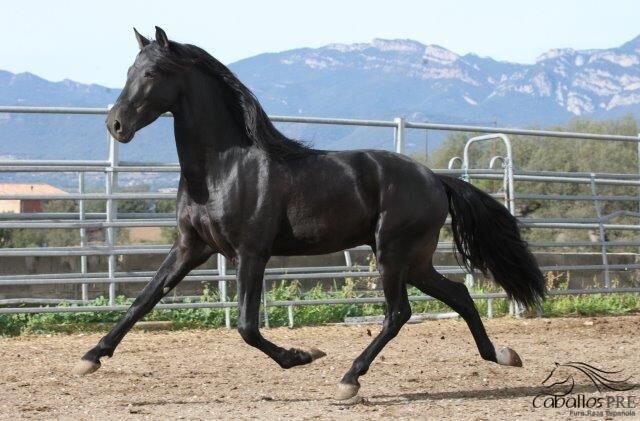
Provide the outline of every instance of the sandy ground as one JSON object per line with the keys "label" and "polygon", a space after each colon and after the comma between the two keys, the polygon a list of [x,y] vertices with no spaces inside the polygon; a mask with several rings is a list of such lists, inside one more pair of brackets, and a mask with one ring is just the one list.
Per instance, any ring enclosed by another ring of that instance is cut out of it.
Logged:
{"label": "sandy ground", "polygon": [[[640,378],[640,316],[562,319],[497,319],[485,321],[495,344],[507,344],[519,352],[524,362],[524,368],[503,367],[480,359],[464,322],[457,320],[430,321],[406,326],[397,338],[388,345],[362,380],[359,403],[346,404],[333,400],[335,386],[352,361],[371,339],[367,331],[375,335],[380,326],[334,326],[267,330],[264,335],[284,346],[319,347],[329,355],[307,366],[284,371],[258,351],[244,344],[236,332],[222,329],[175,332],[133,332],[126,337],[113,359],[104,359],[102,368],[92,375],[81,377],[71,376],[70,371],[79,357],[99,339],[99,335],[68,335],[38,336],[0,339],[0,418],[59,419],[352,419],[461,419],[484,420],[517,419],[589,419],[571,416],[568,409],[532,408],[532,400],[542,389],[541,384],[556,362],[584,361],[606,369],[622,369],[636,384]],[[599,396],[594,388],[582,387],[587,396]],[[636,387],[631,393],[640,407],[640,389]],[[636,417],[615,417],[611,419],[640,419],[640,409],[636,408]],[[576,378],[577,382],[587,386],[587,378]]]}

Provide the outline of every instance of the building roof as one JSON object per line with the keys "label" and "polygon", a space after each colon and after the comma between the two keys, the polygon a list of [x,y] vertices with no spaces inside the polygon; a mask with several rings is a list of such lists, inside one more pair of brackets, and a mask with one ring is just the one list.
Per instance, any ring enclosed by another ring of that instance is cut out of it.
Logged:
{"label": "building roof", "polygon": [[35,195],[60,194],[66,194],[68,193],[56,187],[43,183],[0,183],[0,194],[22,194],[26,195],[31,194]]}

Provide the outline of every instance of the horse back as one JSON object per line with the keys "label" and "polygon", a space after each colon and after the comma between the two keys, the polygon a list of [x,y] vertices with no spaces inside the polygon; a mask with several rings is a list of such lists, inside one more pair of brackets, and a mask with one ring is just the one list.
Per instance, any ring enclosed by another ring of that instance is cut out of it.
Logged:
{"label": "horse back", "polygon": [[430,170],[411,159],[401,155],[384,151],[360,150],[358,151],[328,152],[289,162],[283,181],[286,185],[281,223],[274,245],[274,254],[288,255],[295,254],[318,254],[336,251],[362,244],[371,244],[375,242],[376,229],[382,214],[391,214],[397,224],[423,224],[428,217],[430,204],[441,202],[434,218],[440,220],[446,198],[443,188]]}

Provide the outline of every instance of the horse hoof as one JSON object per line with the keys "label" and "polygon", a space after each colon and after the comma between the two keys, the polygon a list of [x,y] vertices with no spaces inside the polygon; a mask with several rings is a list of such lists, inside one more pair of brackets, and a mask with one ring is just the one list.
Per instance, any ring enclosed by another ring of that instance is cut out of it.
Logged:
{"label": "horse hoof", "polygon": [[519,356],[515,351],[510,348],[506,347],[502,347],[496,350],[496,357],[497,363],[502,365],[518,367],[522,367],[522,361]]}
{"label": "horse hoof", "polygon": [[359,390],[360,386],[351,384],[343,383],[342,382],[338,384],[338,390],[336,396],[336,400],[346,400],[356,396]]}
{"label": "horse hoof", "polygon": [[316,348],[312,348],[307,351],[310,356],[312,361],[314,361],[323,357],[327,355],[326,353]]}
{"label": "horse hoof", "polygon": [[90,374],[98,370],[101,366],[101,362],[95,362],[87,360],[81,359],[76,365],[73,370],[73,374],[80,375],[85,375]]}

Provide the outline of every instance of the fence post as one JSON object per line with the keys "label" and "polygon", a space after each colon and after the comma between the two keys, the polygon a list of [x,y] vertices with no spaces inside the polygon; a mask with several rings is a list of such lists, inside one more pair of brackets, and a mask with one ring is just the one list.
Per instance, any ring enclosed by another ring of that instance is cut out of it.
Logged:
{"label": "fence post", "polygon": [[[637,159],[638,173],[640,176],[640,133],[638,133],[637,138],[638,136],[637,149]],[[638,211],[640,214],[640,187],[638,190]],[[640,256],[640,250],[639,248],[638,254],[637,256]],[[637,264],[637,257],[636,257],[635,261]]]}
{"label": "fence post", "polygon": [[508,208],[511,214],[515,216],[516,215],[515,200],[515,186],[514,167],[514,163],[510,143],[508,143],[508,154],[506,166],[505,170],[506,174],[506,180],[508,195]]}
{"label": "fence post", "polygon": [[604,273],[605,287],[610,289],[610,277],[608,259],[606,244],[606,235],[603,223],[602,217],[602,213],[600,203],[598,199],[597,194],[595,179],[595,174],[591,172],[591,192],[594,199],[594,205],[596,213],[598,219],[599,233],[599,240],[601,244],[601,250],[602,262],[604,266]]}
{"label": "fence post", "polygon": [[[515,201],[514,172],[514,168],[513,155],[510,140],[505,136],[503,137],[507,150],[507,156],[505,170],[505,175],[507,187],[507,207],[510,213],[516,218]],[[511,316],[518,317],[524,312],[524,308],[518,302],[511,300],[509,304],[509,312]],[[537,310],[541,312],[541,309]]]}
{"label": "fence post", "polygon": [[353,265],[353,264],[351,256],[349,250],[344,250],[345,265],[349,271],[351,269]]}
{"label": "fence post", "polygon": [[394,140],[395,152],[402,154],[404,154],[405,144],[405,118],[399,117],[394,119],[395,126],[394,133]]}
{"label": "fence post", "polygon": [[289,324],[289,328],[293,328],[294,326],[294,318],[293,305],[289,305],[287,308],[288,318]]}
{"label": "fence post", "polygon": [[[78,189],[80,194],[85,194],[85,173],[80,171],[78,182]],[[80,222],[85,220],[85,211],[84,200],[80,199],[78,202],[79,218]],[[86,237],[86,229],[81,227],[79,231],[80,235],[80,245],[83,250],[87,246]],[[83,254],[80,258],[81,268],[81,274],[85,277],[87,273],[87,256]],[[84,302],[88,301],[88,284],[82,282],[81,287],[81,298]]]}
{"label": "fence post", "polygon": [[[222,276],[226,276],[226,258],[222,254],[218,253],[217,258],[218,275]],[[220,280],[218,283],[219,288],[220,300],[222,302],[227,302],[228,299],[227,294],[227,280]],[[230,308],[228,307],[224,307],[225,319],[225,325],[227,329],[231,329]]]}
{"label": "fence post", "polygon": [[[115,168],[118,164],[118,141],[108,132],[108,146],[109,150],[108,159],[109,165],[106,170],[106,180],[105,191],[107,196],[106,205],[106,219],[107,223],[112,223],[117,217],[117,202],[113,200],[112,196],[117,186],[117,175]],[[117,262],[113,249],[117,241],[117,232],[114,226],[107,226],[107,244],[110,250],[108,257],[108,276],[110,281],[109,286],[109,306],[115,306],[116,290],[115,275]],[[109,110],[114,105],[110,104],[108,107]]]}

